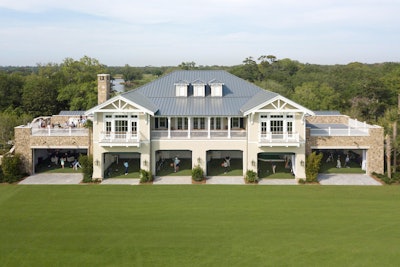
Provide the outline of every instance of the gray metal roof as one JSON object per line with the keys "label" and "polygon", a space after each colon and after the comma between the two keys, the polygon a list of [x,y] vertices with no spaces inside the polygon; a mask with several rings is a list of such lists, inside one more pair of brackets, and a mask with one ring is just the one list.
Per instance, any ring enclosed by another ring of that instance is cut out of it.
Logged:
{"label": "gray metal roof", "polygon": [[83,116],[85,113],[85,111],[59,111],[61,112],[57,115],[64,116]]}
{"label": "gray metal roof", "polygon": [[342,114],[338,111],[314,111],[315,115],[318,116],[337,116]]}
{"label": "gray metal roof", "polygon": [[[132,101],[153,111],[158,110],[156,115],[169,116],[194,116],[198,115],[205,116],[241,116],[242,112],[247,110],[278,95],[278,94],[267,91],[225,71],[221,70],[199,70],[183,71],[184,70],[170,73],[137,89],[122,94],[120,95]],[[187,97],[177,97],[176,92],[175,85],[184,81],[191,83],[202,81],[208,83],[217,81],[223,84],[223,97],[212,97],[210,94],[210,88],[207,88],[205,97],[195,97],[190,85]]]}

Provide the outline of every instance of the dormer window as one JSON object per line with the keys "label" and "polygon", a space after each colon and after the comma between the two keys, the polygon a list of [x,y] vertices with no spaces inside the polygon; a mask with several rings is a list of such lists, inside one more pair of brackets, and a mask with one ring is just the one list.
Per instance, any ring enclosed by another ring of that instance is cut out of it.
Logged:
{"label": "dormer window", "polygon": [[197,81],[192,82],[193,90],[193,96],[198,97],[205,97],[206,85],[206,83],[200,80],[195,80]]}
{"label": "dormer window", "polygon": [[222,97],[223,95],[223,83],[219,81],[214,79],[215,80],[210,81],[209,83],[211,90],[211,96],[214,97]]}
{"label": "dormer window", "polygon": [[186,81],[185,81],[182,80],[175,83],[176,92],[176,96],[179,97],[187,97],[188,95],[188,89],[189,83]]}

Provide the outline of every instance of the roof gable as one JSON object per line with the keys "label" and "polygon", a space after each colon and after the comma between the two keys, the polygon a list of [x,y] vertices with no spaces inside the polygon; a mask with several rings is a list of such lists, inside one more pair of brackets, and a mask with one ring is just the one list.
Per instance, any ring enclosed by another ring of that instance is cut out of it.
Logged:
{"label": "roof gable", "polygon": [[85,114],[89,115],[90,114],[98,112],[118,112],[135,111],[139,111],[147,113],[151,115],[155,115],[154,114],[157,110],[154,105],[146,103],[143,100],[140,105],[138,103],[125,98],[121,95],[117,95],[119,96],[114,97],[99,105],[87,111]]}
{"label": "roof gable", "polygon": [[[248,106],[250,107],[246,110],[243,110],[244,115],[247,115],[251,113],[260,112],[301,112],[305,114],[314,115],[314,112],[296,103],[295,102],[280,95],[276,94],[276,96],[267,100],[263,102],[259,101],[260,102],[258,105],[254,105],[253,107]],[[260,99],[262,98],[259,95]]]}

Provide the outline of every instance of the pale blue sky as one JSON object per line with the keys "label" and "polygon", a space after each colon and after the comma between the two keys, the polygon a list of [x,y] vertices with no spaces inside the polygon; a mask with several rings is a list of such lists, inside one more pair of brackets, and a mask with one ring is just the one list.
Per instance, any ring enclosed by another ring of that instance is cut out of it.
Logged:
{"label": "pale blue sky", "polygon": [[345,64],[356,61],[365,63],[392,62],[400,62],[400,0],[222,0],[201,0],[197,1],[185,0],[112,0],[0,0],[0,65],[32,65],[50,63],[60,63],[67,57],[78,59],[85,55],[98,59],[101,63],[112,66],[128,64],[132,66],[174,66],[184,62],[194,61],[198,65],[240,65],[244,59],[251,56],[255,59],[262,55],[275,55],[278,59],[287,58],[305,63],[324,64]]}

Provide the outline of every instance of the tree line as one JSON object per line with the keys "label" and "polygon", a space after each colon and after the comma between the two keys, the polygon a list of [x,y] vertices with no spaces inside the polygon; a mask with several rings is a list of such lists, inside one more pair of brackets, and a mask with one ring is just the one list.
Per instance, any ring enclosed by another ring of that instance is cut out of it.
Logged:
{"label": "tree line", "polygon": [[197,66],[195,62],[183,62],[177,66],[156,66],[135,67],[127,65],[121,66],[107,66],[101,63],[96,59],[85,56],[77,60],[68,57],[60,64],[52,63],[42,64],[32,67],[0,67],[0,145],[13,138],[13,127],[19,124],[24,124],[36,116],[48,116],[57,114],[62,110],[88,110],[97,104],[97,73],[109,73],[114,77],[122,77],[128,89],[140,86],[176,69],[190,70],[195,69],[222,69],[251,82],[267,90],[276,92],[312,110],[336,110],[359,120],[382,125],[388,132],[392,131],[391,121],[397,118],[397,101],[400,90],[400,63],[386,62],[388,63],[366,64],[356,62],[345,65],[322,65],[303,63],[286,58],[280,59],[273,55],[262,55],[256,59],[249,57],[243,60],[242,64],[231,66]]}

